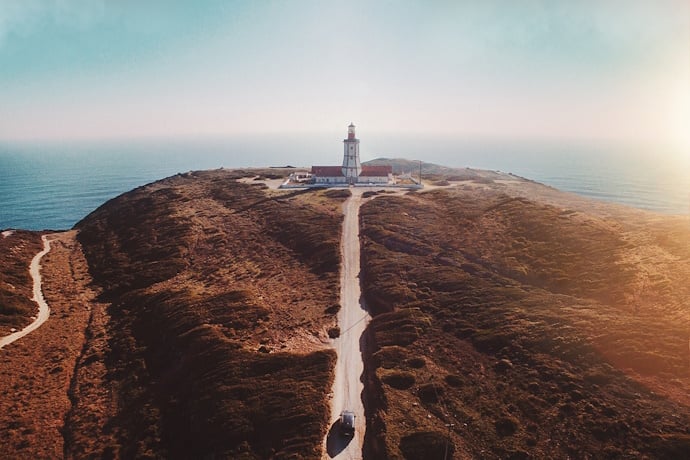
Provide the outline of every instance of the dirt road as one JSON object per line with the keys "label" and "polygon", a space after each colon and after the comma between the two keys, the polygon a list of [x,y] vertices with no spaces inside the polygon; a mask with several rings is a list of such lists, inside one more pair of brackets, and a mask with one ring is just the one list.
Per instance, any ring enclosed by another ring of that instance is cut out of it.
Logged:
{"label": "dirt road", "polygon": [[[338,319],[341,332],[340,337],[333,342],[338,355],[331,404],[331,424],[326,441],[326,459],[361,459],[366,423],[362,399],[363,385],[362,381],[363,365],[360,344],[360,340],[370,318],[362,304],[359,275],[360,267],[359,210],[362,200],[362,189],[351,189],[353,195],[344,204],[344,218],[341,242],[341,308]],[[355,433],[352,439],[341,434],[338,418],[343,409],[353,411],[356,416]]]}
{"label": "dirt road", "polygon": [[38,316],[33,322],[23,329],[7,336],[0,338],[0,349],[9,344],[25,336],[40,327],[49,317],[50,310],[44,299],[41,287],[42,283],[40,272],[40,261],[50,250],[50,242],[45,234],[42,238],[45,248],[34,257],[30,265],[30,273],[33,280],[33,300],[38,304],[39,308]]}

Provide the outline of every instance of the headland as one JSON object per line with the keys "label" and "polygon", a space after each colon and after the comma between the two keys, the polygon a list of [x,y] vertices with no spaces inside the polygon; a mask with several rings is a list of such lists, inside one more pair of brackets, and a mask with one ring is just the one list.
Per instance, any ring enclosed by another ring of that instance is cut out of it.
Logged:
{"label": "headland", "polygon": [[[364,401],[367,419],[364,458],[565,458],[575,456],[676,458],[690,448],[690,384],[689,319],[690,229],[687,220],[589,200],[504,173],[423,165],[424,190],[409,191],[374,188],[365,191],[360,212],[361,288],[372,319],[365,333]],[[218,170],[180,174],[136,189],[102,205],[70,231],[60,235],[42,263],[44,295],[53,313],[40,329],[0,351],[1,456],[189,457],[209,455],[238,458],[319,457],[330,420],[329,402],[336,358],[329,341],[337,324],[342,205],[351,193],[346,189],[275,190],[263,182],[277,184],[293,170]],[[14,261],[2,269],[4,304],[26,306],[4,323],[4,333],[31,320],[28,262],[41,248],[41,234],[18,231],[0,240]],[[407,167],[393,160],[383,160],[394,169]]]}

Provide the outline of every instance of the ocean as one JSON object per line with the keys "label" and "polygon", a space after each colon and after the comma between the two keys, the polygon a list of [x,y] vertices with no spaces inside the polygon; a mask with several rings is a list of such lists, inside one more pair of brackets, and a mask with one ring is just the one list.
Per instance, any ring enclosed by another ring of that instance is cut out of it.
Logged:
{"label": "ocean", "polygon": [[[293,165],[340,164],[342,156],[342,145],[339,136],[315,135],[246,136],[230,139],[204,139],[177,141],[121,141],[65,143],[0,143],[0,229],[60,230],[69,228],[106,201],[138,186],[182,172],[202,169]],[[362,161],[379,157],[415,159],[454,167],[470,167],[508,172],[585,196],[663,213],[687,215],[690,211],[690,154],[650,145],[625,145],[594,143],[484,141],[434,137],[372,136],[361,143]]]}

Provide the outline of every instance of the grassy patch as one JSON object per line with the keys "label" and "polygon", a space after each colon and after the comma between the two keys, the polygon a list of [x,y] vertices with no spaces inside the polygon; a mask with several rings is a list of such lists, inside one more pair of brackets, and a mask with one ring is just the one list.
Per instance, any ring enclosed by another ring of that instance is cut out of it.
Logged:
{"label": "grassy patch", "polygon": [[690,400],[683,395],[690,389],[687,306],[690,292],[685,281],[690,274],[690,231],[660,217],[643,224],[634,220],[604,218],[504,194],[498,185],[484,180],[485,187],[454,188],[398,197],[379,197],[362,205],[362,291],[374,317],[369,326],[371,350],[367,359],[372,391],[378,391],[372,417],[370,450],[392,458],[419,455],[409,447],[411,431],[444,433],[451,422],[450,438],[470,456],[504,458],[647,455],[669,458],[685,446],[684,429],[690,421]]}
{"label": "grassy patch", "polygon": [[411,388],[415,383],[415,375],[409,372],[399,371],[387,371],[382,374],[381,379],[384,383],[394,388],[403,390]]}
{"label": "grassy patch", "polygon": [[407,460],[440,460],[448,458],[453,458],[454,446],[443,433],[431,431],[432,432],[416,432],[403,437],[400,443],[400,450],[403,456]]}
{"label": "grassy patch", "polygon": [[[102,206],[78,224],[80,239],[94,278],[111,302],[108,350],[103,357],[109,378],[117,389],[118,413],[108,428],[117,436],[120,457],[221,458],[317,458],[328,423],[327,394],[332,383],[335,358],[333,350],[288,346],[285,342],[308,343],[328,329],[335,336],[334,322],[338,309],[339,242],[343,193],[270,191],[262,184],[245,184],[234,181],[247,172],[209,171],[176,176],[127,193]],[[64,428],[68,438],[89,435],[72,431],[69,425]]]}
{"label": "grassy patch", "polygon": [[0,236],[0,252],[3,256],[3,262],[0,266],[0,335],[8,335],[11,328],[18,329],[30,323],[32,316],[36,315],[38,307],[32,300],[33,294],[33,285],[29,270],[30,263],[34,256],[43,249],[40,233],[19,230],[6,237]]}

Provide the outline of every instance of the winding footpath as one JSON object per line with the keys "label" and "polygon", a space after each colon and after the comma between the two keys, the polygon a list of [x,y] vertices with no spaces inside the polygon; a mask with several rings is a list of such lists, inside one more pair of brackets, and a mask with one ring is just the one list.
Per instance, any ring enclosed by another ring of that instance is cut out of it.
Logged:
{"label": "winding footpath", "polygon": [[44,249],[33,258],[30,265],[30,272],[33,282],[33,296],[32,300],[36,302],[39,307],[39,311],[38,315],[34,321],[23,329],[4,337],[0,338],[0,349],[27,335],[37,329],[48,319],[50,312],[49,307],[45,301],[42,291],[42,282],[40,272],[40,261],[50,250],[50,242],[46,235],[42,235],[42,240],[44,244]]}
{"label": "winding footpath", "polygon": [[[332,392],[331,407],[331,425],[326,440],[326,459],[361,459],[366,423],[362,395],[364,388],[362,381],[363,365],[360,341],[370,319],[369,315],[362,302],[359,276],[360,270],[359,210],[362,200],[362,189],[351,189],[352,195],[343,205],[344,217],[341,241],[341,289],[340,293],[341,305],[338,318],[338,322],[341,332],[340,337],[334,340],[334,346],[338,355]],[[340,427],[337,421],[340,413],[345,410],[349,410],[355,413],[355,434],[351,439],[340,434]]]}

